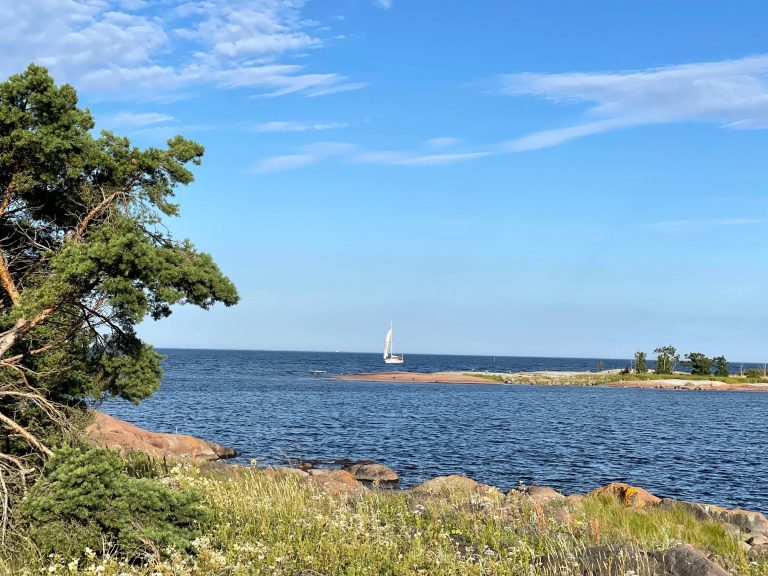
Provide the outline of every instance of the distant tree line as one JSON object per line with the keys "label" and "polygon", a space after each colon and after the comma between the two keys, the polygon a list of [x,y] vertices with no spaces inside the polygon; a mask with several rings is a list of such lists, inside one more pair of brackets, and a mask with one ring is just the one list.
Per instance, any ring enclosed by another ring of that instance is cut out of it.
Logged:
{"label": "distant tree line", "polygon": [[[689,368],[692,375],[706,375],[729,376],[728,363],[724,355],[711,358],[702,353],[696,352],[690,352],[684,356],[685,360],[681,361],[680,356],[673,345],[657,347],[654,351],[656,358],[655,374],[673,374],[679,365]],[[648,372],[646,352],[638,351],[635,355],[633,363],[634,372],[639,374]]]}

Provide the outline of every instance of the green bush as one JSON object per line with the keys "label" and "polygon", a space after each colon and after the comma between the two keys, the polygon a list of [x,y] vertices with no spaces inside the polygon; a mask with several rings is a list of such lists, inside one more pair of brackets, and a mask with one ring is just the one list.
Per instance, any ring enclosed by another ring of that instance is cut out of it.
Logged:
{"label": "green bush", "polygon": [[79,557],[87,547],[97,551],[106,550],[126,558],[137,559],[167,547],[185,550],[210,518],[210,512],[200,504],[202,496],[193,490],[177,491],[148,478],[132,478],[126,471],[126,463],[118,454],[104,449],[63,447],[55,451],[54,457],[47,464],[42,477],[30,490],[20,506],[20,516],[31,538],[44,554],[55,553],[68,557]]}

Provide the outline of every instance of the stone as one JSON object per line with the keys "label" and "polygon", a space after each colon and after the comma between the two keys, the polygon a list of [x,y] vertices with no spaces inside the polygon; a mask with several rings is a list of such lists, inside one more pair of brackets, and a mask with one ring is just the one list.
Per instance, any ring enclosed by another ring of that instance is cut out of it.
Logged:
{"label": "stone", "polygon": [[374,463],[358,463],[346,466],[342,469],[353,475],[356,480],[370,482],[393,483],[398,482],[399,478],[398,474],[393,470],[385,465]]}
{"label": "stone", "polygon": [[550,487],[542,486],[529,486],[522,490],[526,494],[532,498],[532,499],[542,503],[544,502],[556,500],[565,500],[566,497],[562,494]]}
{"label": "stone", "polygon": [[682,543],[660,552],[654,552],[648,553],[649,557],[654,558],[661,566],[664,574],[671,576],[730,576],[729,572],[716,564],[706,557],[704,553],[690,545]]}
{"label": "stone", "polygon": [[422,483],[410,489],[412,492],[430,494],[434,495],[438,494],[463,492],[479,494],[494,499],[502,499],[504,495],[498,488],[485,484],[479,483],[472,479],[461,475],[450,475],[446,476],[438,476]]}
{"label": "stone", "polygon": [[223,446],[188,435],[152,432],[98,411],[94,411],[94,419],[85,429],[86,436],[96,445],[117,451],[124,455],[133,451],[145,453],[152,458],[178,460],[214,460],[233,457],[237,455],[234,449]]}
{"label": "stone", "polygon": [[348,472],[344,470],[337,470],[335,471],[330,471],[326,474],[317,474],[308,476],[308,481],[311,485],[324,491],[334,494],[351,494],[367,490],[362,483],[357,480]]}
{"label": "stone", "polygon": [[760,512],[749,511],[738,509],[729,509],[714,505],[664,498],[661,503],[662,506],[677,506],[682,508],[690,513],[699,520],[711,520],[731,525],[736,527],[742,532],[768,535],[768,519]]}
{"label": "stone", "polygon": [[296,476],[301,478],[305,478],[309,476],[308,472],[297,468],[282,466],[278,466],[266,469],[274,472],[278,475],[287,475]]}
{"label": "stone", "polygon": [[749,537],[745,542],[751,546],[759,546],[768,545],[768,535],[759,533]]}
{"label": "stone", "polygon": [[570,574],[582,576],[625,576],[629,574],[662,574],[670,576],[661,571],[659,562],[651,557],[644,551],[632,545],[606,545],[585,548],[575,559],[576,566],[569,562],[565,567],[563,558],[555,556],[549,556],[542,558],[538,562],[547,574]]}
{"label": "stone", "polygon": [[641,488],[632,486],[626,483],[614,482],[590,492],[588,496],[610,496],[616,498],[625,506],[635,508],[640,508],[648,506],[655,506],[661,503],[661,499]]}

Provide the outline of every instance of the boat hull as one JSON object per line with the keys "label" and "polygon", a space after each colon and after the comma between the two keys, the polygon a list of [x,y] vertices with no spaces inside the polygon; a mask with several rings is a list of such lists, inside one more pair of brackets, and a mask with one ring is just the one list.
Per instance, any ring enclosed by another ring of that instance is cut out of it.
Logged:
{"label": "boat hull", "polygon": [[396,357],[389,357],[384,359],[385,364],[402,364],[404,363],[404,359],[402,357],[398,357],[394,356]]}

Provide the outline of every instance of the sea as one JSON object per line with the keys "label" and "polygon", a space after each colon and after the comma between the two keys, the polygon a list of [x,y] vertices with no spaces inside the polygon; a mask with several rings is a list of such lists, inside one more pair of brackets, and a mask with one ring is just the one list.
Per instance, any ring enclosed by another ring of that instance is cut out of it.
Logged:
{"label": "sea", "polygon": [[[768,512],[768,392],[717,392],[622,388],[337,381],[333,376],[383,370],[513,372],[543,370],[595,370],[597,359],[426,355],[406,355],[405,366],[384,366],[381,354],[167,349],[161,390],[138,406],[117,399],[104,402],[99,408],[115,416],[155,431],[190,434],[237,449],[237,462],[279,466],[303,460],[374,460],[398,471],[405,487],[442,474],[461,474],[506,490],[522,484],[551,486],[565,493],[584,493],[614,480],[642,486],[656,495]],[[602,359],[605,369],[625,367],[629,360]]]}

